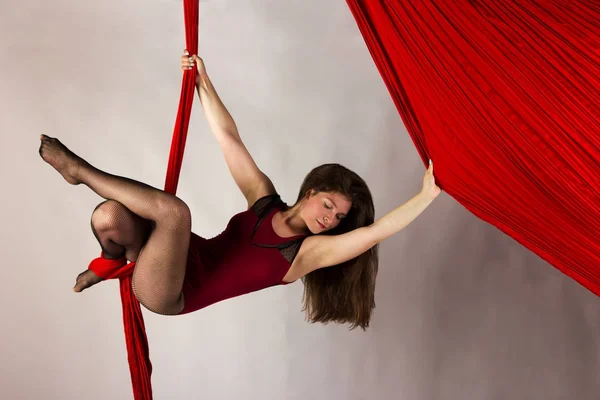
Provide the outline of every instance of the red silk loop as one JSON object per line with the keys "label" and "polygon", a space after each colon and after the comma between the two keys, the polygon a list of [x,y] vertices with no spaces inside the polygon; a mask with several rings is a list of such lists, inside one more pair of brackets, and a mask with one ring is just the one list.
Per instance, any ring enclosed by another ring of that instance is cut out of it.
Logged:
{"label": "red silk loop", "polygon": [[89,264],[88,269],[92,270],[96,275],[104,280],[115,279],[131,275],[134,269],[135,263],[128,264],[125,257],[113,260],[113,259],[105,259],[101,253],[101,257],[95,259]]}

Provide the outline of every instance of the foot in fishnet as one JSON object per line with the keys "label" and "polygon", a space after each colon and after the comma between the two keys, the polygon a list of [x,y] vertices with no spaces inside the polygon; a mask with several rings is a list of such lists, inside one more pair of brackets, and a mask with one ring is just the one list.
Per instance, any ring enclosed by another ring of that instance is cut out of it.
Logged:
{"label": "foot in fishnet", "polygon": [[87,269],[78,275],[76,279],[76,283],[72,290],[75,292],[80,292],[102,281],[102,279],[95,274],[92,270]]}
{"label": "foot in fishnet", "polygon": [[74,185],[81,183],[78,177],[78,172],[85,161],[72,152],[57,139],[49,137],[45,135],[41,135],[40,138],[41,141],[39,151],[40,156],[60,173],[67,182]]}
{"label": "foot in fishnet", "polygon": [[[75,292],[80,292],[102,281],[103,279],[99,277],[90,269],[87,269],[78,275],[76,279],[76,283],[72,290]],[[116,256],[112,255],[112,253],[107,253],[107,251],[103,250],[103,257],[109,259],[116,259],[120,258],[123,254]]]}

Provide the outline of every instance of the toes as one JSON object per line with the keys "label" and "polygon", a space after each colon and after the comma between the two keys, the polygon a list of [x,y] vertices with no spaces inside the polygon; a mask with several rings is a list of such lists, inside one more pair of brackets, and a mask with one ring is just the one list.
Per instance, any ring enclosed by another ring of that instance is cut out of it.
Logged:
{"label": "toes", "polygon": [[75,292],[80,292],[84,290],[86,286],[85,287],[84,281],[84,277],[85,271],[78,275],[76,279],[76,283],[72,290]]}
{"label": "toes", "polygon": [[91,286],[91,283],[86,280],[82,279],[83,280],[78,280],[74,287],[73,286],[73,291],[78,293],[83,291]]}
{"label": "toes", "polygon": [[59,142],[57,138],[51,137],[44,134],[41,134],[40,137],[40,141],[41,139],[42,143],[56,142]]}
{"label": "toes", "polygon": [[43,140],[40,144],[38,152],[39,152],[40,156],[44,157],[43,156],[43,155],[47,147],[47,143],[44,141]]}
{"label": "toes", "polygon": [[86,289],[101,281],[94,272],[90,270],[86,270],[78,275],[76,279],[76,283],[72,290],[75,292],[81,292]]}
{"label": "toes", "polygon": [[43,154],[46,149],[45,143],[43,141],[40,145],[38,152],[39,152],[40,156],[44,157],[43,156]]}

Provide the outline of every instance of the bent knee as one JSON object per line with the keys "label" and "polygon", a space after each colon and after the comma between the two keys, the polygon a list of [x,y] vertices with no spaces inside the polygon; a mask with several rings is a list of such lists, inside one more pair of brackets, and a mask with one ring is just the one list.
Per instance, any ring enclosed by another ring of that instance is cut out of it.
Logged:
{"label": "bent knee", "polygon": [[91,221],[95,229],[99,230],[112,229],[117,228],[118,222],[124,219],[122,218],[130,212],[124,205],[114,200],[106,200],[97,206],[92,214]]}
{"label": "bent knee", "polygon": [[187,204],[182,200],[174,196],[167,196],[169,197],[164,197],[158,202],[156,210],[158,217],[155,223],[175,229],[184,229],[188,230],[191,229],[191,212]]}

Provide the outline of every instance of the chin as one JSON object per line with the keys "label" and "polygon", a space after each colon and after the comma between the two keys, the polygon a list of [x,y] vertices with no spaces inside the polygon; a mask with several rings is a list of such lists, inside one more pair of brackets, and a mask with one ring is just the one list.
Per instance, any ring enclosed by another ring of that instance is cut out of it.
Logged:
{"label": "chin", "polygon": [[315,232],[312,232],[316,234],[325,232],[329,229],[320,226],[318,222],[315,221]]}
{"label": "chin", "polygon": [[313,224],[307,224],[307,227],[309,231],[313,234],[318,234],[322,232],[323,230],[315,220]]}

